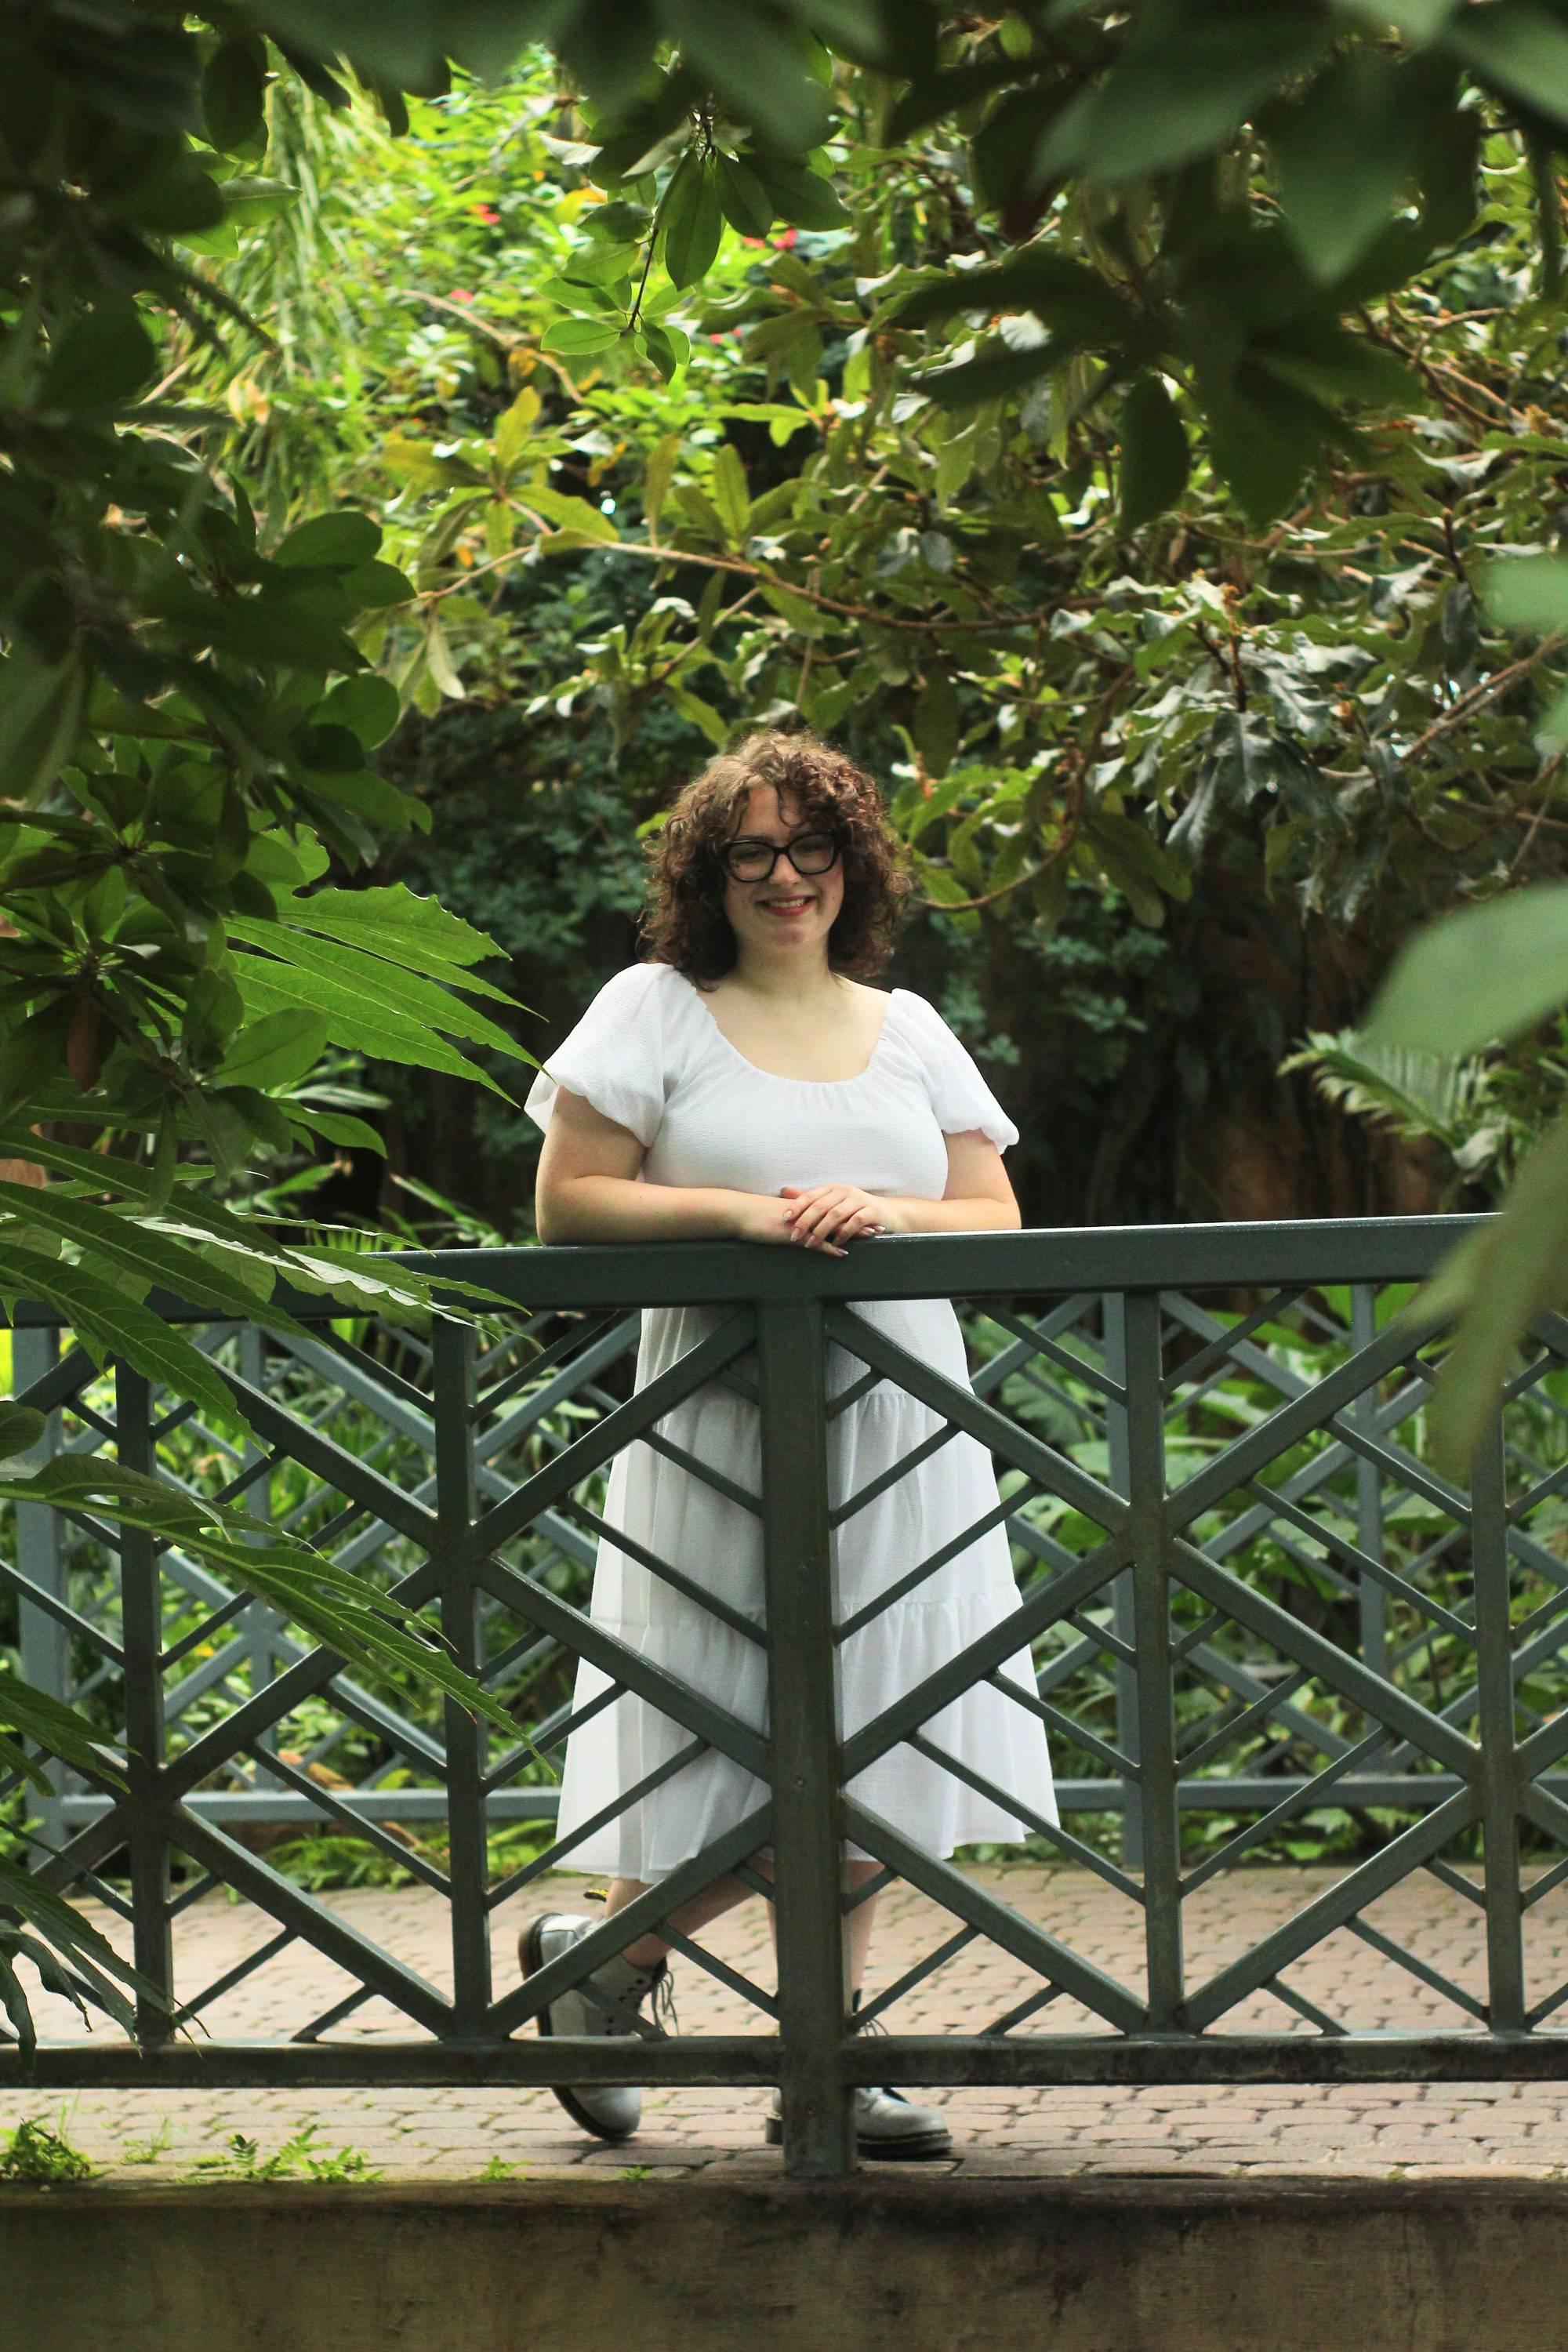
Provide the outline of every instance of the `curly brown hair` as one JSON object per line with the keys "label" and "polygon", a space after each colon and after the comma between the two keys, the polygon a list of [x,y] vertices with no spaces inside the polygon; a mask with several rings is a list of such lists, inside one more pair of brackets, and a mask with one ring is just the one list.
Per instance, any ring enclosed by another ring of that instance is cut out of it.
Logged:
{"label": "curly brown hair", "polygon": [[827,939],[830,966],[836,972],[865,978],[881,970],[889,958],[910,881],[873,777],[807,729],[758,730],[711,761],[679,793],[665,824],[648,841],[648,898],[641,929],[652,960],[668,963],[698,985],[711,985],[734,967],[735,939],[723,908],[723,852],[753,787],[766,785],[795,801],[804,824],[831,830],[838,836],[844,874],[844,903]]}

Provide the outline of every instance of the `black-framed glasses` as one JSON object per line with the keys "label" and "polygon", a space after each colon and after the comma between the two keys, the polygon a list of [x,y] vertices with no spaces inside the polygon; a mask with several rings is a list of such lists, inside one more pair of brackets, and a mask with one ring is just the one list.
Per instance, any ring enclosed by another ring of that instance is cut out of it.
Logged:
{"label": "black-framed glasses", "polygon": [[797,875],[814,877],[828,871],[839,858],[840,838],[832,831],[815,829],[802,832],[783,845],[775,845],[758,838],[742,838],[731,841],[722,851],[723,866],[733,879],[750,883],[771,878],[779,856],[786,856]]}

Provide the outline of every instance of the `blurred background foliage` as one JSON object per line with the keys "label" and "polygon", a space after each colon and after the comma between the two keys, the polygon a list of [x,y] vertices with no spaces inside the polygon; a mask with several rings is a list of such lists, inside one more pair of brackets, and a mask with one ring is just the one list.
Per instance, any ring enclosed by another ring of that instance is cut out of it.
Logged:
{"label": "blurred background foliage", "polygon": [[[0,1297],[51,1299],[81,1340],[235,1422],[245,1399],[148,1306],[152,1284],[284,1328],[278,1280],[416,1313],[419,1286],[363,1264],[368,1227],[528,1234],[532,1147],[516,1077],[634,949],[640,841],[690,771],[737,727],[803,714],[876,768],[921,886],[896,977],[930,992],[974,1047],[1026,1128],[1018,1183],[1031,1223],[1365,1212],[1489,1201],[1560,1101],[1564,952],[1517,885],[1563,873],[1562,717],[1542,701],[1568,636],[1560,153],[1568,136],[1568,0],[1028,0],[984,15],[913,0],[39,0],[0,13]],[[1524,912],[1411,981],[1370,1041],[1360,1027],[1390,957],[1436,911]],[[1564,1261],[1568,1145],[1559,1129],[1510,1291],[1503,1346]],[[341,1643],[384,1638],[347,1615],[291,1554],[278,1577]],[[100,1514],[163,1508],[123,1470],[90,1495]],[[38,1416],[3,1408],[0,1451],[31,1444]],[[1492,568],[1525,555],[1536,570],[1500,600]]]}
{"label": "blurred background foliage", "polygon": [[[411,708],[379,764],[426,814],[381,867],[434,893],[509,950],[508,989],[542,1017],[517,1033],[541,1052],[634,947],[640,831],[733,728],[805,714],[883,776],[921,884],[896,976],[933,994],[1023,1117],[1019,1187],[1033,1223],[1371,1212],[1486,1202],[1555,1096],[1560,1065],[1533,1037],[1475,1085],[1381,1083],[1353,1030],[1394,949],[1432,912],[1560,867],[1568,828],[1556,750],[1539,732],[1541,644],[1488,623],[1481,576],[1496,553],[1558,545],[1568,448],[1562,321],[1542,253],[1539,163],[1511,107],[1478,105],[1475,206],[1405,283],[1356,306],[1362,344],[1401,363],[1363,387],[1354,419],[1265,527],[1216,468],[1198,398],[1174,372],[1159,383],[1189,451],[1170,511],[1138,515],[1140,448],[1080,352],[1036,368],[1047,331],[1031,313],[1001,317],[1000,341],[1030,369],[956,409],[928,386],[975,361],[974,313],[903,323],[1011,250],[984,184],[986,98],[887,142],[887,95],[875,73],[837,70],[837,133],[817,154],[843,205],[815,227],[746,214],[718,177],[711,257],[699,284],[651,270],[666,351],[624,331],[657,203],[692,141],[723,162],[723,122],[680,117],[657,168],[612,184],[586,102],[545,56],[409,107],[408,134],[394,142],[367,101],[332,108],[285,79],[271,86],[269,164],[300,192],[263,237],[201,266],[276,337],[219,361],[181,329],[170,362],[228,414],[205,446],[277,530],[331,497],[372,511],[416,592],[361,640]],[[526,1234],[535,1139],[520,1114],[447,1075],[378,1070],[393,1165]],[[1142,194],[1080,185],[1052,200],[1026,252],[1117,275],[1150,225]],[[1278,212],[1271,150],[1248,132],[1229,157],[1256,216]],[[994,58],[1023,37],[1016,17],[960,45]],[[378,1178],[363,1161],[342,1202],[370,1211]]]}

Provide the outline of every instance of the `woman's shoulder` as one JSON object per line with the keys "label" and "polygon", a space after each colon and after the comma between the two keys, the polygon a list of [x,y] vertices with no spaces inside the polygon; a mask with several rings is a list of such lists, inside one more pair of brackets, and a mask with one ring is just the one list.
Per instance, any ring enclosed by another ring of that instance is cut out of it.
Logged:
{"label": "woman's shoulder", "polygon": [[926,1037],[946,1031],[947,1025],[934,1005],[918,992],[903,987],[896,987],[887,992],[874,992],[887,996],[886,1021],[909,1034]]}
{"label": "woman's shoulder", "polygon": [[679,975],[668,964],[639,961],[622,968],[603,983],[593,1001],[596,1007],[605,1007],[625,1017],[639,1008],[662,1003],[671,995],[670,982],[679,984]]}

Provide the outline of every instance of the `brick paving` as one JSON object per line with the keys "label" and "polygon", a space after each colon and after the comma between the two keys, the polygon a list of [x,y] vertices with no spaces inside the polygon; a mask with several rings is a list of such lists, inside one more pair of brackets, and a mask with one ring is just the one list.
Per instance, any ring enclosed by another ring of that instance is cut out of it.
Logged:
{"label": "brick paving", "polygon": [[[1542,2084],[936,2091],[959,2144],[952,2170],[971,2179],[1150,2173],[1237,2178],[1331,2169],[1387,2179],[1471,2173],[1555,2179],[1568,2172],[1568,2083]],[[58,2125],[97,2163],[125,2178],[184,2179],[238,2131],[259,2142],[264,2156],[309,2123],[318,2149],[354,2148],[386,2178],[562,2175],[776,2175],[781,2158],[762,2143],[764,2092],[688,2089],[650,2092],[639,2137],[617,2148],[584,2139],[547,2092],[439,2090],[0,2094],[0,2130],[33,2115]],[[1343,1930],[1286,1971],[1292,1988],[1350,2027],[1455,2032],[1473,2022],[1455,2005]],[[969,1873],[1135,1990],[1141,1982],[1141,1912],[1087,1872],[1020,1864]],[[1195,1986],[1334,1882],[1331,1870],[1244,1870],[1213,1881],[1185,1905],[1188,1983]],[[285,2039],[351,1989],[337,1967],[297,1942],[202,2012],[216,2038]],[[1479,1906],[1426,1875],[1404,1881],[1367,1910],[1366,1919],[1479,1998],[1484,1991],[1484,1917]],[[887,2020],[895,2032],[981,2031],[1039,1984],[996,1946],[975,1941],[898,2004]],[[446,1906],[424,1888],[345,1892],[324,1898],[346,1923],[447,1989]],[[276,1923],[217,1893],[194,1906],[175,1923],[177,1982],[184,2000],[271,1938]],[[872,1958],[873,1994],[952,1931],[952,1916],[902,1885],[884,1895]],[[1568,1979],[1568,1885],[1526,1915],[1527,1995],[1534,2002]],[[753,2032],[760,2021],[735,1992],[679,1959],[676,1993],[684,2031]],[[702,1931],[709,1948],[768,1990],[773,1979],[763,1906],[753,1901]],[[495,1922],[496,1984],[513,1982],[519,1920],[536,1907],[583,1908],[584,1881],[563,1876],[499,1908]],[[1276,1998],[1260,1993],[1230,2011],[1225,2030],[1312,2031]],[[371,2002],[335,2032],[409,2037],[414,2030],[384,2003]],[[1095,2021],[1064,1998],[1040,2021],[1055,2032],[1092,2031]],[[47,2039],[83,2031],[63,2003],[38,2002]]]}

